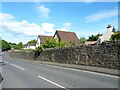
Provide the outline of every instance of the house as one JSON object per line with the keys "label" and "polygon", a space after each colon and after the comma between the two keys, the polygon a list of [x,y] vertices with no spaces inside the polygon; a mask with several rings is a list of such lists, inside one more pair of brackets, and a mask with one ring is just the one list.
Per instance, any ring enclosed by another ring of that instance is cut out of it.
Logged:
{"label": "house", "polygon": [[35,49],[36,47],[36,43],[28,43],[26,47],[24,48],[27,49]]}
{"label": "house", "polygon": [[96,41],[87,41],[83,44],[85,45],[89,45],[92,44],[90,45],[95,44],[98,42]]}
{"label": "house", "polygon": [[77,44],[81,43],[80,42],[77,36],[74,32],[62,31],[56,30],[56,31],[53,37],[57,39],[58,42],[63,41],[65,41],[69,46],[71,40],[72,41],[73,41]]}
{"label": "house", "polygon": [[101,36],[99,38],[97,41],[97,44],[99,44],[105,41],[109,41],[109,39],[110,39],[112,34],[116,33],[116,30],[114,26],[111,26],[110,23],[107,27],[107,29],[105,33]]}
{"label": "house", "polygon": [[53,39],[53,36],[48,36],[42,35],[38,35],[37,40],[36,47],[40,46],[41,44],[45,43],[45,39],[48,38]]}

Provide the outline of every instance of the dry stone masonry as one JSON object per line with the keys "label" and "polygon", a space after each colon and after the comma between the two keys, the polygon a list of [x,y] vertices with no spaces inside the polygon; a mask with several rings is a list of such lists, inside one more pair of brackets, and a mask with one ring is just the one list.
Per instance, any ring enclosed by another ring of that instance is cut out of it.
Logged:
{"label": "dry stone masonry", "polygon": [[113,69],[119,69],[120,61],[120,41],[110,41],[108,42],[103,42],[102,44],[98,45],[84,45],[72,47],[55,48],[43,50],[41,53],[39,53],[35,51],[30,52],[20,51],[14,51],[10,53],[10,56],[13,58],[27,59],[40,61],[57,62],[58,63],[75,64],[79,65],[90,66],[106,68]]}

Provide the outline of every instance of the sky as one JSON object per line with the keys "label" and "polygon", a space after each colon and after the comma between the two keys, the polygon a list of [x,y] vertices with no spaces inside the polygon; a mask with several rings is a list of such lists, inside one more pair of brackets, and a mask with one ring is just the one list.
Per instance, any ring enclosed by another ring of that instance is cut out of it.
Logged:
{"label": "sky", "polygon": [[51,35],[53,36],[56,30],[58,30],[74,32],[77,34],[78,38],[83,37],[87,38],[92,35],[101,34],[99,33],[104,33],[108,24],[110,24],[116,27],[117,30],[118,28],[118,3],[116,2],[2,2],[2,9],[0,9],[0,35],[5,41],[16,43],[23,42],[24,44],[31,40],[37,39],[37,36],[40,35]]}

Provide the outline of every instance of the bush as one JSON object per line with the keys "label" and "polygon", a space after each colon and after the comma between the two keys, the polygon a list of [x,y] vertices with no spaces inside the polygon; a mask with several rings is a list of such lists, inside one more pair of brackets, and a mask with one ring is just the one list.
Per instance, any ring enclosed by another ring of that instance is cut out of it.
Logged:
{"label": "bush", "polygon": [[120,40],[120,32],[116,32],[118,33],[113,34],[110,39],[110,40],[115,41],[116,40]]}
{"label": "bush", "polygon": [[81,37],[80,40],[80,44],[84,44],[86,40],[84,37]]}
{"label": "bush", "polygon": [[41,45],[37,47],[36,50],[37,51],[42,52],[43,50],[43,45]]}
{"label": "bush", "polygon": [[59,41],[61,42],[57,42],[57,46],[55,47],[63,47],[67,46],[67,43],[63,41]]}
{"label": "bush", "polygon": [[4,40],[0,40],[0,45],[2,46],[0,46],[2,49],[2,51],[8,50],[12,49],[11,48],[8,42]]}
{"label": "bush", "polygon": [[56,39],[52,39],[52,41],[50,38],[46,38],[46,40],[44,44],[43,45],[42,44],[43,48],[47,49],[45,48],[52,48],[57,47],[57,43]]}
{"label": "bush", "polygon": [[14,46],[15,51],[16,50],[19,50],[24,46],[21,41],[20,43]]}
{"label": "bush", "polygon": [[71,40],[73,41],[70,41],[70,46],[76,46],[76,45],[75,41]]}

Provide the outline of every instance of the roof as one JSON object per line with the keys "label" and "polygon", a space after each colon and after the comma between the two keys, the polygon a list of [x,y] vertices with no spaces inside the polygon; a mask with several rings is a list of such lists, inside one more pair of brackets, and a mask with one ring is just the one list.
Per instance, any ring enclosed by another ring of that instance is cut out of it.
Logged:
{"label": "roof", "polygon": [[86,41],[84,44],[86,45],[90,44],[94,44],[98,41]]}
{"label": "roof", "polygon": [[40,35],[38,36],[42,44],[43,43],[47,40],[44,39],[47,38],[53,39],[53,36],[50,36]]}
{"label": "roof", "polygon": [[65,41],[69,44],[71,40],[75,41],[76,44],[79,44],[79,40],[77,36],[74,32],[62,31],[56,30],[54,37],[56,34],[56,32],[60,40]]}

